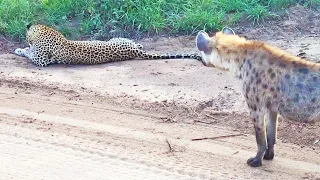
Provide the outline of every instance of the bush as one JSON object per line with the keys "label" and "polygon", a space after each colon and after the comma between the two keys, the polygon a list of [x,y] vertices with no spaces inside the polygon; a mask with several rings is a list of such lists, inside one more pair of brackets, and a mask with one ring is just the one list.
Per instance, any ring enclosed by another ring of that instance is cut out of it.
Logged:
{"label": "bush", "polygon": [[165,33],[175,34],[177,33],[192,34],[201,29],[210,30],[214,30],[219,29],[223,26],[235,23],[244,15],[254,23],[258,23],[265,18],[270,17],[273,11],[277,11],[299,2],[305,4],[306,6],[319,7],[320,0],[309,0],[305,1],[291,0],[194,0],[90,0],[0,0],[0,33],[19,39],[24,39],[26,25],[30,23],[40,23],[52,26],[57,29],[65,35],[73,39],[90,34],[96,39],[114,36],[128,36],[137,35],[141,33],[154,33],[152,34]]}

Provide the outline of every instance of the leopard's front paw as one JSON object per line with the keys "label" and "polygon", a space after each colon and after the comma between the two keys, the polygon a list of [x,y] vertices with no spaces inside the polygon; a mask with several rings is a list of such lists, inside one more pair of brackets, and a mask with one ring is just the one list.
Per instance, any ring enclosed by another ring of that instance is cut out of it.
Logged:
{"label": "leopard's front paw", "polygon": [[25,50],[21,48],[16,48],[18,49],[15,49],[14,53],[20,56],[24,56],[24,52]]}
{"label": "leopard's front paw", "polygon": [[29,47],[27,47],[23,49],[21,48],[19,48],[15,49],[14,53],[20,56],[25,57],[29,57],[30,50]]}

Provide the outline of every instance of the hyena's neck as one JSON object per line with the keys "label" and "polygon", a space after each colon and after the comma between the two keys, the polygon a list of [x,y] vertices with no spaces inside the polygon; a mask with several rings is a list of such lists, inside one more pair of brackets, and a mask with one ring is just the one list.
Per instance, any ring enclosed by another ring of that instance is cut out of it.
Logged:
{"label": "hyena's neck", "polygon": [[225,62],[228,63],[228,67],[226,68],[230,71],[238,77],[239,77],[242,70],[243,70],[244,64],[249,61],[246,60],[250,59],[253,59],[255,54],[257,53],[257,49],[259,49],[262,45],[263,47],[263,43],[257,42],[249,41],[244,38],[234,35],[227,35],[219,33],[217,33],[216,36],[216,46],[217,52],[221,62]]}
{"label": "hyena's neck", "polygon": [[248,51],[244,49],[234,49],[232,48],[219,45],[217,47],[218,55],[219,53],[220,62],[226,62],[225,69],[229,71],[237,77],[239,78],[243,70],[244,64],[248,62],[247,59],[251,59],[251,55],[248,55]]}

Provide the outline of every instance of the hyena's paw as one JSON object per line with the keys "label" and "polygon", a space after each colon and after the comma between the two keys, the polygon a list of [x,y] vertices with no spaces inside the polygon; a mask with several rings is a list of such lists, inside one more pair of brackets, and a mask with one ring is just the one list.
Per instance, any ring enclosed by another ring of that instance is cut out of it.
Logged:
{"label": "hyena's paw", "polygon": [[29,57],[30,49],[31,48],[27,47],[23,49],[21,48],[19,48],[15,49],[14,53],[20,56],[25,57]]}
{"label": "hyena's paw", "polygon": [[247,164],[252,167],[258,167],[262,165],[262,160],[258,158],[254,157],[251,158],[250,157],[247,161]]}
{"label": "hyena's paw", "polygon": [[274,151],[272,150],[267,149],[266,151],[263,159],[268,160],[272,160],[274,157]]}

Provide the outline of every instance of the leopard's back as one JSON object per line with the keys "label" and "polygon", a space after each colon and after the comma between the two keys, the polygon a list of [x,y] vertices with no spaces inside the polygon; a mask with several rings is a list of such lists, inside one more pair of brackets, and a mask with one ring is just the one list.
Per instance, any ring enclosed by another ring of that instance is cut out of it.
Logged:
{"label": "leopard's back", "polygon": [[29,57],[35,65],[46,66],[53,63],[78,64],[98,64],[110,62],[129,60],[137,58],[138,59],[171,59],[190,58],[200,60],[200,56],[196,54],[168,54],[162,55],[145,52],[142,45],[126,38],[113,38],[108,41],[76,41],[68,40],[59,32],[45,25],[33,25],[27,29],[27,40],[30,45],[30,54],[19,54],[20,51],[16,51],[18,55]]}
{"label": "leopard's back", "polygon": [[66,41],[63,45],[55,47],[53,54],[53,58],[56,59],[57,63],[76,64],[99,64],[109,62],[128,60],[132,59],[137,58],[142,51],[139,44],[135,43],[131,40],[123,38],[114,38],[108,41]]}

